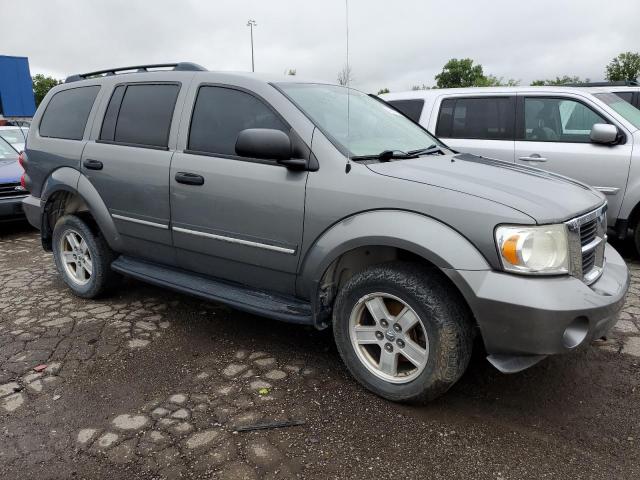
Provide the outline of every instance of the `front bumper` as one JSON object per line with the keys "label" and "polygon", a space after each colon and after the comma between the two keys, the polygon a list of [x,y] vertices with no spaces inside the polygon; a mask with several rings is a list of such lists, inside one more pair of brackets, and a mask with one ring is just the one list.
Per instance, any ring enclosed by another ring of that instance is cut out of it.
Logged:
{"label": "front bumper", "polygon": [[453,271],[449,274],[464,285],[464,294],[476,318],[489,357],[499,360],[493,364],[511,360],[524,366],[513,371],[521,370],[547,355],[566,353],[605,335],[615,325],[629,286],[629,273],[625,262],[614,248],[607,244],[605,251],[606,262],[601,277],[590,286],[573,277],[528,277],[492,271]]}
{"label": "front bumper", "polygon": [[12,197],[0,198],[0,221],[12,220],[13,219],[24,218],[24,213],[22,207],[22,202],[27,196],[14,196]]}

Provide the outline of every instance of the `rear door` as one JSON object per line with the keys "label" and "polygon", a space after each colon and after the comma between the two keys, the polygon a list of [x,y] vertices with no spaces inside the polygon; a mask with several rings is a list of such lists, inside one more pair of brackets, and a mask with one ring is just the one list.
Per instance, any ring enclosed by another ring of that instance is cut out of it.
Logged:
{"label": "rear door", "polygon": [[181,86],[179,82],[144,82],[116,84],[111,95],[96,139],[87,143],[81,162],[82,172],[95,188],[106,205],[123,240],[124,252],[169,264],[175,263],[169,226],[170,220],[169,193],[169,168],[173,153],[170,147],[170,134]]}
{"label": "rear door", "polygon": [[565,95],[523,94],[518,99],[518,139],[516,143],[516,159],[517,163],[533,166],[574,178],[596,188],[606,195],[609,205],[608,222],[614,224],[624,196],[629,169],[633,139],[627,138],[623,144],[611,146],[592,143],[590,139],[590,130],[595,123],[615,123],[596,107],[579,98]]}
{"label": "rear door", "polygon": [[514,161],[515,102],[515,96],[479,96],[475,97],[455,96],[442,99],[437,110],[437,116],[435,134],[448,145],[459,151],[510,162]]}
{"label": "rear door", "polygon": [[266,101],[250,91],[230,86],[205,84],[197,87],[193,93],[195,102],[188,127],[187,149],[176,153],[172,161],[170,178],[173,237],[179,264],[186,269],[260,288],[289,293],[294,293],[296,271],[302,239],[307,171],[291,171],[274,161],[242,157],[235,152],[235,145],[238,134],[246,128],[269,128],[283,130],[293,139],[295,157],[308,157],[308,149],[295,152],[296,134],[280,115]]}

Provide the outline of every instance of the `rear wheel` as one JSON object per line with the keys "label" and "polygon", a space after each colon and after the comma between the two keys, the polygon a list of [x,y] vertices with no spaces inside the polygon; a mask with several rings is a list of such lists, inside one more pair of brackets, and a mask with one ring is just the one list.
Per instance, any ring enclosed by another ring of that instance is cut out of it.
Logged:
{"label": "rear wheel", "polygon": [[334,309],[333,327],[337,346],[344,361],[353,376],[368,389],[385,398],[396,401],[419,402],[429,401],[446,392],[466,370],[472,350],[471,322],[466,308],[440,272],[409,263],[395,263],[372,267],[352,277],[339,292]]}
{"label": "rear wheel", "polygon": [[95,298],[107,292],[117,283],[118,276],[111,270],[110,266],[115,256],[100,233],[96,233],[79,217],[72,215],[67,215],[62,217],[57,221],[53,231],[53,252],[56,266],[64,281],[77,296],[88,298]]}

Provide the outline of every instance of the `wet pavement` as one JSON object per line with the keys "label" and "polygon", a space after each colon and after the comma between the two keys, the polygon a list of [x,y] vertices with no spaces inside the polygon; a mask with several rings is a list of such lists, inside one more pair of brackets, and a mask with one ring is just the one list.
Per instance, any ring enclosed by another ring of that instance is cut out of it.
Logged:
{"label": "wet pavement", "polygon": [[[509,376],[500,374],[487,363],[478,347],[468,371],[447,395],[424,407],[395,405],[366,392],[346,374],[329,333],[283,324],[126,279],[112,296],[95,302],[73,297],[56,274],[52,256],[41,249],[37,233],[25,225],[0,225],[0,478],[107,478],[112,479],[159,478],[269,479],[278,478],[448,478],[510,479],[537,478],[631,479],[640,477],[640,264],[627,246],[620,246],[632,269],[632,287],[620,320],[609,338],[575,354],[547,359],[528,371]],[[283,421],[284,428],[250,429]]]}

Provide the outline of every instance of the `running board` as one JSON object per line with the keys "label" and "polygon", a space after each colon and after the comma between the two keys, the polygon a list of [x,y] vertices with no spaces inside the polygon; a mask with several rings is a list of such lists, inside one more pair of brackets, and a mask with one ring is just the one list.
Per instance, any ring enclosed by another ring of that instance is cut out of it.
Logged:
{"label": "running board", "polygon": [[290,296],[274,294],[233,283],[214,279],[175,268],[155,264],[123,256],[121,256],[111,264],[111,268],[115,271],[142,281],[208,300],[223,303],[239,310],[274,319],[292,323],[313,325],[313,317],[310,304]]}

